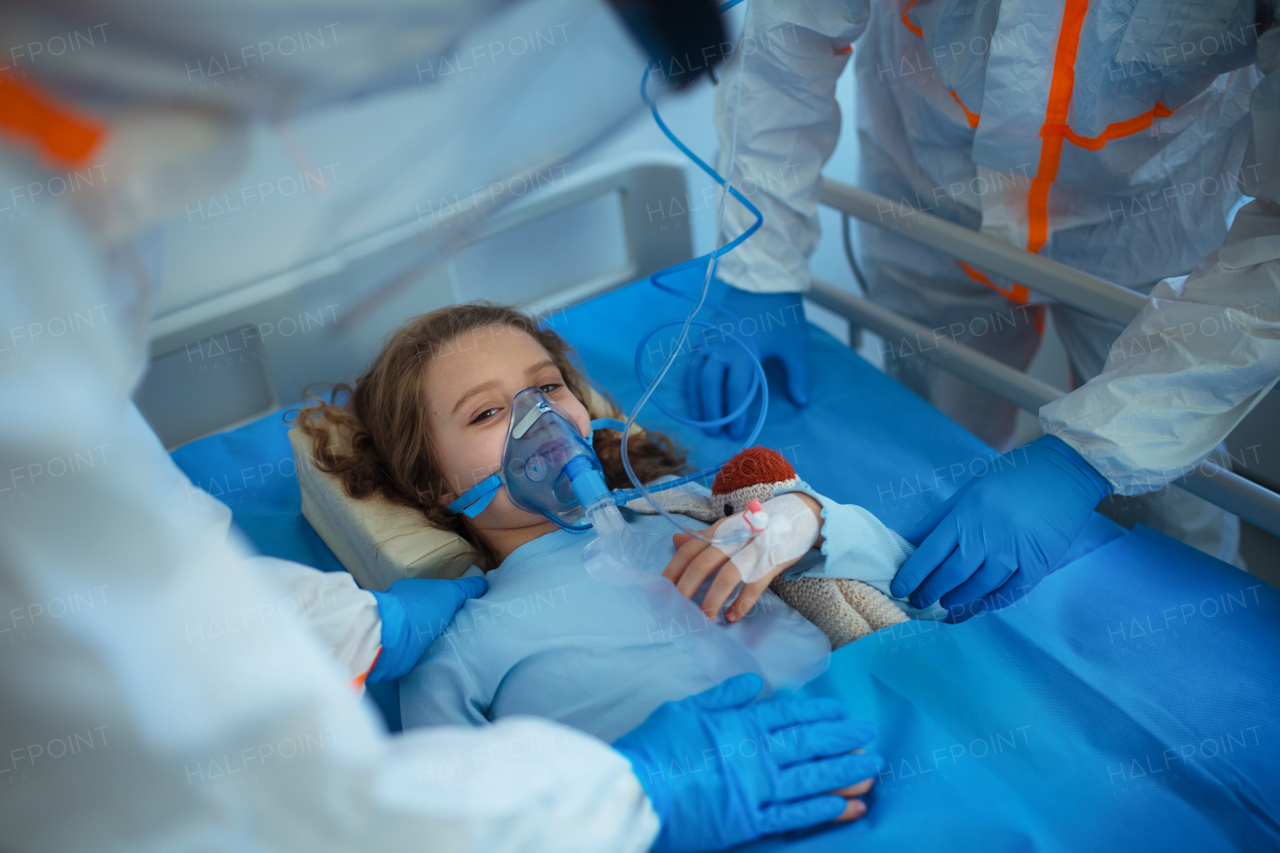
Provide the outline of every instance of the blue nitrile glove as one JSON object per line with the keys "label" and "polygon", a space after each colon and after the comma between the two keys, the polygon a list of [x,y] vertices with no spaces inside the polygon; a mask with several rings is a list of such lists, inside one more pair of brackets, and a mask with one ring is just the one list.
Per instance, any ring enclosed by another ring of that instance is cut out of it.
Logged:
{"label": "blue nitrile glove", "polygon": [[873,754],[850,754],[876,734],[872,724],[848,720],[843,705],[835,698],[773,699],[751,704],[763,686],[759,676],[749,673],[732,677],[706,692],[660,706],[646,721],[612,745],[630,761],[662,824],[652,850],[660,852],[719,850],[772,834],[813,826],[839,817],[846,805],[845,798],[828,793],[874,777],[884,763]]}
{"label": "blue nitrile glove", "polygon": [[386,592],[371,591],[376,598],[382,624],[381,638],[382,650],[373,669],[366,678],[366,684],[394,680],[411,670],[431,642],[442,633],[466,600],[480,596],[487,590],[487,582],[482,576],[453,580],[407,578],[394,582]]}
{"label": "blue nitrile glove", "polygon": [[[727,286],[727,292],[720,303],[733,317],[718,311],[708,322],[723,323],[722,332],[712,329],[690,330],[692,362],[685,375],[685,393],[691,416],[699,421],[725,417],[740,405],[750,388],[756,370],[749,357],[737,345],[726,339],[729,331],[747,344],[761,361],[771,357],[780,358],[786,373],[788,396],[797,407],[805,407],[808,401],[808,347],[806,326],[801,292],[753,293]],[[731,438],[742,439],[748,432],[748,413],[744,413],[724,427],[706,428],[706,434],[714,436],[725,430]]]}
{"label": "blue nitrile glove", "polygon": [[913,607],[926,607],[938,600],[953,613],[980,598],[986,609],[995,610],[1021,598],[1055,568],[1099,501],[1112,492],[1112,485],[1075,450],[1056,436],[1045,436],[996,458],[984,475],[971,478],[957,492],[920,522],[906,538],[919,547],[894,578],[890,590],[896,597],[909,597]]}

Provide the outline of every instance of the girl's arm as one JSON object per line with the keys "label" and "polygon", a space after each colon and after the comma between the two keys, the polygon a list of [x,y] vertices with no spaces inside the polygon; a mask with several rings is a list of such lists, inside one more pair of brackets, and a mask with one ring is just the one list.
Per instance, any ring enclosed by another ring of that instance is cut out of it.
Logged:
{"label": "girl's arm", "polygon": [[820,504],[820,536],[816,544],[823,558],[819,561],[811,556],[804,558],[787,572],[786,576],[791,579],[802,577],[833,577],[866,581],[891,580],[901,566],[914,552],[914,547],[897,533],[889,528],[867,510],[859,506],[842,504],[816,492],[802,480],[798,485],[780,490],[775,495],[798,493],[810,496]]}

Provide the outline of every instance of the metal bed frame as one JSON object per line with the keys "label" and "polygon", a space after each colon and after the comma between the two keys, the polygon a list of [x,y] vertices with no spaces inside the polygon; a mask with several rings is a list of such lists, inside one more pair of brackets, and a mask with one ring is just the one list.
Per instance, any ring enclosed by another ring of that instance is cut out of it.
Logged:
{"label": "metal bed frame", "polygon": [[[267,413],[302,400],[304,388],[317,381],[352,382],[385,336],[407,318],[457,301],[460,297],[447,268],[423,262],[435,222],[413,220],[339,247],[328,254],[153,318],[149,329],[152,357],[149,371],[134,396],[140,409],[167,448],[248,423]],[[653,213],[674,198],[685,199],[685,161],[675,154],[635,156],[581,169],[556,185],[537,190],[489,217],[458,246],[454,258],[497,258],[493,280],[467,286],[474,297],[521,303],[530,313],[556,321],[555,312],[692,257],[692,240],[687,220],[679,228],[653,222]],[[543,252],[552,240],[561,255],[593,251],[582,243],[596,233],[583,225],[587,219],[617,225],[617,255],[602,259],[612,265],[539,278],[522,259],[527,252]],[[344,327],[339,321],[351,306],[393,280],[398,285],[384,302]]]}
{"label": "metal bed frame", "polygon": [[[855,187],[825,177],[819,202],[866,222],[888,228],[881,213],[892,210],[896,222],[909,215],[912,229],[896,232],[987,271],[1009,277],[1045,295],[1097,317],[1128,325],[1148,301],[1142,295],[972,230]],[[1174,484],[1270,532],[1280,537],[1280,495],[1206,459]],[[948,355],[944,367],[1033,413],[1065,393],[995,359],[947,338],[935,339],[935,346]],[[826,282],[816,280],[807,296],[816,303],[884,337],[932,336],[930,329]]]}

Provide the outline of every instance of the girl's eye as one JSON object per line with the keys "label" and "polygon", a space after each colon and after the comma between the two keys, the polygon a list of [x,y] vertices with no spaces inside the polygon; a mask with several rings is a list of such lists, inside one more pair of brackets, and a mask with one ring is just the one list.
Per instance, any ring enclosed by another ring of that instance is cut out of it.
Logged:
{"label": "girl's eye", "polygon": [[539,386],[539,389],[545,394],[550,394],[556,389],[563,387],[561,384],[555,383],[550,383]]}
{"label": "girl's eye", "polygon": [[495,407],[486,410],[480,413],[472,422],[473,424],[485,421],[491,418],[492,413],[496,413],[499,410]]}

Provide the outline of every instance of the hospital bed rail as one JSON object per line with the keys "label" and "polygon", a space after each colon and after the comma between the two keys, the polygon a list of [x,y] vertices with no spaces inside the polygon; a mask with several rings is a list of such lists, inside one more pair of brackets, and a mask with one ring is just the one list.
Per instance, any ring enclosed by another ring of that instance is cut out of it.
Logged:
{"label": "hospital bed rail", "polygon": [[[858,188],[825,177],[819,202],[871,224],[886,228],[992,273],[1009,277],[1032,289],[1094,316],[1128,325],[1147,301],[1143,295],[975,231]],[[940,365],[1034,414],[1044,405],[1064,395],[1062,391],[956,341],[933,334],[932,330],[827,282],[815,281],[807,296],[816,303],[885,338],[909,337],[928,341],[948,357]],[[1174,484],[1280,537],[1280,495],[1206,459]],[[908,228],[892,227],[905,221],[911,222]]]}
{"label": "hospital bed rail", "polygon": [[[301,400],[305,388],[318,380],[352,383],[384,338],[407,317],[472,297],[517,303],[554,326],[563,310],[693,256],[689,217],[667,217],[672,201],[688,199],[684,159],[677,155],[646,153],[583,166],[494,213],[471,232],[447,266],[424,264],[423,240],[437,225],[416,218],[334,248],[331,252],[237,286],[196,294],[190,302],[150,321],[151,366],[135,396],[138,407],[168,448],[252,422],[266,413]],[[393,279],[403,285],[374,310],[343,327],[336,322],[349,308]],[[455,287],[454,262],[465,267],[458,275],[469,282],[466,292]],[[558,252],[539,252],[552,240]],[[565,255],[576,260],[566,268]]]}

